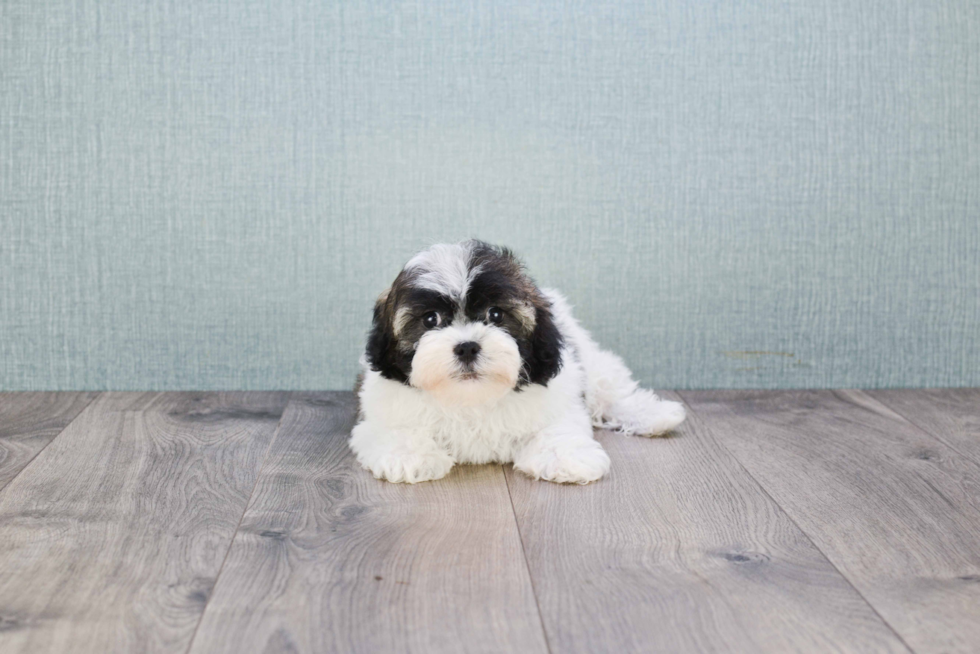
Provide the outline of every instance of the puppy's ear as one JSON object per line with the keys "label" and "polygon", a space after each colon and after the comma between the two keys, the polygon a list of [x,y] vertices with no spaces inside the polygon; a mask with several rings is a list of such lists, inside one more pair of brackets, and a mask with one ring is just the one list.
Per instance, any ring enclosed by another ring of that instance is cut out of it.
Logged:
{"label": "puppy's ear", "polygon": [[535,313],[536,318],[534,330],[529,340],[528,352],[523,353],[524,362],[522,373],[522,379],[528,383],[534,383],[546,385],[548,381],[557,375],[562,365],[561,356],[561,350],[563,343],[562,335],[554,322],[550,307],[545,303],[536,304]]}
{"label": "puppy's ear", "polygon": [[374,310],[373,323],[368,338],[366,350],[366,356],[372,370],[380,372],[383,377],[402,382],[407,382],[407,377],[405,373],[396,363],[397,352],[393,330],[391,308],[388,301],[390,293],[390,288],[378,298]]}

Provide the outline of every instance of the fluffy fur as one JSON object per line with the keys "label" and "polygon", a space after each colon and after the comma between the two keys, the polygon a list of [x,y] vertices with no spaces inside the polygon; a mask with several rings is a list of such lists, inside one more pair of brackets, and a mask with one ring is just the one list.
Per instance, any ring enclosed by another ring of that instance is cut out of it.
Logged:
{"label": "fluffy fur", "polygon": [[601,349],[575,319],[566,301],[557,291],[537,288],[511,253],[475,240],[452,245],[436,245],[412,258],[375,306],[374,322],[362,362],[364,373],[359,392],[361,416],[349,443],[360,464],[377,478],[410,483],[440,479],[458,463],[513,462],[515,468],[534,478],[564,483],[587,483],[600,479],[610,468],[610,459],[593,436],[593,428],[614,429],[629,435],[659,436],[680,424],[686,416],[681,403],[661,400],[653,392],[640,388],[619,356]]}

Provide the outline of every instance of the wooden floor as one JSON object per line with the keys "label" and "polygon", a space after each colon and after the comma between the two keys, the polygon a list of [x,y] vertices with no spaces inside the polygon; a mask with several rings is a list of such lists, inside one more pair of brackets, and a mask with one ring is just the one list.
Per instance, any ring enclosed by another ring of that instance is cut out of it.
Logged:
{"label": "wooden floor", "polygon": [[444,480],[412,486],[381,483],[356,466],[345,444],[356,414],[350,393],[0,393],[0,652],[463,652],[980,652],[980,389],[916,391],[730,391],[666,393],[687,403],[691,417],[673,437],[652,440],[599,433],[613,463],[609,477],[588,487],[533,482],[507,466],[463,466]]}

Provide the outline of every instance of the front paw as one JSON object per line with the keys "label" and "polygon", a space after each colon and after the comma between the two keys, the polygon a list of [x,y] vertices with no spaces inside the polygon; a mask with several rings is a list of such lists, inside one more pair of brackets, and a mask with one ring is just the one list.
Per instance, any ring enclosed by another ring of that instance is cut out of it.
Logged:
{"label": "front paw", "polygon": [[610,458],[596,441],[585,443],[552,447],[522,454],[515,462],[514,467],[532,478],[561,483],[569,483],[586,484],[600,479],[610,469]]}
{"label": "front paw", "polygon": [[375,478],[382,479],[396,483],[415,483],[440,479],[448,474],[454,465],[453,459],[446,452],[434,451],[423,453],[404,451],[394,451],[385,453],[375,457],[358,456],[359,463],[373,474]]}
{"label": "front paw", "polygon": [[362,422],[354,427],[349,444],[359,464],[378,478],[397,483],[415,483],[439,479],[447,475],[455,463],[452,457],[436,445],[433,441],[418,434],[405,433],[383,430],[368,422]]}

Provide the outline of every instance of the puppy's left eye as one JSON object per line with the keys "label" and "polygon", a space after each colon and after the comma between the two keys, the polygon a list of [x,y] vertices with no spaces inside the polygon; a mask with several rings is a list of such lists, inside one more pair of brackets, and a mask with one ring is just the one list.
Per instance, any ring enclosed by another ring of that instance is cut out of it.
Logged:
{"label": "puppy's left eye", "polygon": [[487,312],[487,320],[491,323],[496,324],[500,324],[503,320],[503,312],[500,308],[496,307],[490,307]]}

